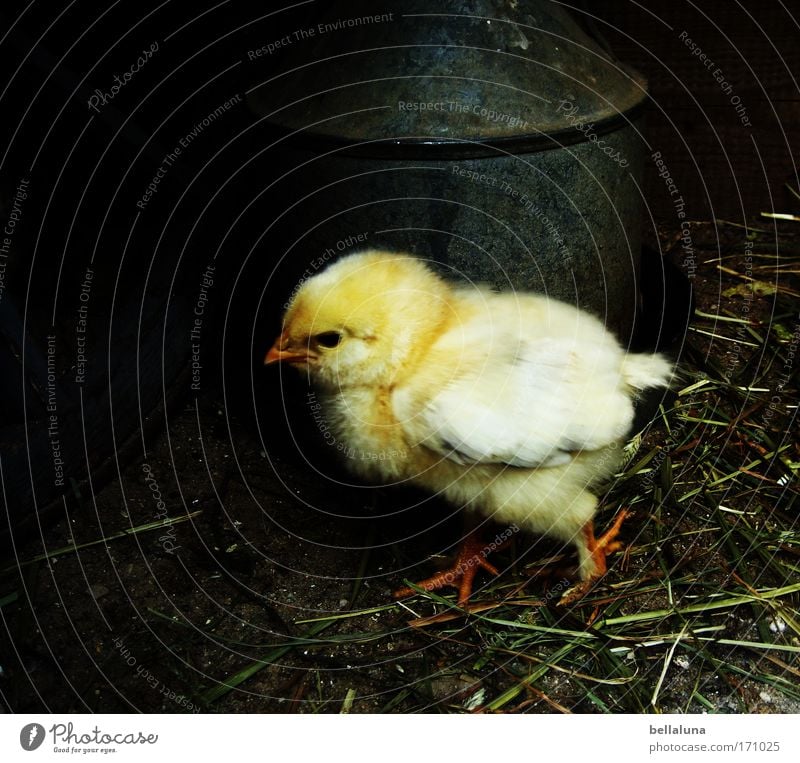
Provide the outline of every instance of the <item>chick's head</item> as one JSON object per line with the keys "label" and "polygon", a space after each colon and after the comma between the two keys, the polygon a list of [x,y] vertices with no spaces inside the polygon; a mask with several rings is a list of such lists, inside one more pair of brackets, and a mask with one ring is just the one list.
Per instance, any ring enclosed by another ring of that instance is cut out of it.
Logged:
{"label": "chick's head", "polygon": [[449,287],[419,260],[411,256],[370,251],[345,257],[302,284],[291,301],[284,317],[282,332],[266,356],[265,363],[284,362],[307,369],[316,382],[328,388],[392,383],[426,346],[447,316]]}

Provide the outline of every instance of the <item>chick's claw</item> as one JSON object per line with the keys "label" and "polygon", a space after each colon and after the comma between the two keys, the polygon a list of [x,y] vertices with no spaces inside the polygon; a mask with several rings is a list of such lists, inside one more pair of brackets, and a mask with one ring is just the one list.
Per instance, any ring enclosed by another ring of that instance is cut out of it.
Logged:
{"label": "chick's claw", "polygon": [[616,516],[608,530],[599,538],[595,538],[593,525],[591,521],[584,527],[583,533],[588,560],[593,564],[593,568],[589,573],[585,573],[582,582],[567,590],[558,602],[559,607],[570,605],[581,599],[607,571],[606,556],[620,549],[624,544],[620,541],[616,540],[623,522],[633,514],[628,509],[621,509]]}
{"label": "chick's claw", "polygon": [[[462,606],[467,603],[472,593],[474,579],[479,569],[483,569],[495,576],[499,574],[497,568],[486,560],[487,550],[487,544],[482,541],[479,535],[471,533],[462,543],[452,566],[416,584],[420,588],[429,591],[434,591],[449,586],[457,588],[459,593],[458,604]],[[418,591],[410,587],[404,587],[393,591],[393,598],[400,599],[415,595]]]}
{"label": "chick's claw", "polygon": [[624,544],[620,541],[616,540],[623,522],[633,514],[628,509],[620,509],[609,529],[598,539],[594,538],[592,523],[588,524],[585,530],[587,534],[587,543],[596,567],[597,576],[604,574],[607,570],[606,557],[610,554],[620,549]]}

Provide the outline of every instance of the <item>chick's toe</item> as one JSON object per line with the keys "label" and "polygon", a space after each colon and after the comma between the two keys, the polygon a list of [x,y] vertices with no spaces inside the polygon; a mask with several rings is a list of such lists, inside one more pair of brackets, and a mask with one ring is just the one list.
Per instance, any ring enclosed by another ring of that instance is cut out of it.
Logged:
{"label": "chick's toe", "polygon": [[[471,597],[475,576],[480,568],[495,576],[500,573],[495,566],[488,562],[486,558],[489,547],[483,540],[478,532],[472,531],[461,543],[455,560],[452,566],[416,584],[417,587],[429,591],[438,590],[445,587],[453,587],[459,589],[458,604],[465,605]],[[412,587],[404,587],[393,591],[393,598],[399,599],[414,595],[419,592]]]}
{"label": "chick's toe", "polygon": [[622,542],[617,540],[622,524],[633,513],[626,509],[620,509],[608,530],[601,536],[595,539],[593,521],[589,521],[582,530],[582,541],[578,543],[580,570],[582,581],[565,592],[559,601],[557,606],[565,606],[573,603],[582,598],[607,571],[607,556],[623,547]]}

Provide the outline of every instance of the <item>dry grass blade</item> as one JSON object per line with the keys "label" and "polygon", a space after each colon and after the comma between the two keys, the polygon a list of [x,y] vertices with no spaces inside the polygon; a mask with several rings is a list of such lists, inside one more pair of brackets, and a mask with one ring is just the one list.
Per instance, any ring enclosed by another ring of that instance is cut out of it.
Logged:
{"label": "dry grass blade", "polygon": [[71,544],[36,556],[5,568],[1,571],[8,572],[41,561],[48,560],[66,554],[73,553],[102,544],[106,544],[118,539],[132,536],[175,525],[189,520],[201,514],[203,510],[201,509],[185,515],[156,521],[127,529],[92,541],[79,544]]}

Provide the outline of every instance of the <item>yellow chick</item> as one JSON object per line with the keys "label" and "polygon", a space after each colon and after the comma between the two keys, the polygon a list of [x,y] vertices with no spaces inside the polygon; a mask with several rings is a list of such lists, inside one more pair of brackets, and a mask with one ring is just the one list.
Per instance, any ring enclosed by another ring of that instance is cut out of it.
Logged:
{"label": "yellow chick", "polygon": [[[561,602],[578,599],[606,570],[606,555],[620,546],[615,539],[626,513],[621,511],[609,531],[597,539],[592,526],[599,499],[591,490],[617,470],[624,441],[634,418],[633,400],[642,389],[667,386],[672,374],[671,364],[660,355],[628,354],[597,318],[573,306],[533,293],[497,293],[485,287],[447,282],[414,256],[376,250],[346,256],[300,285],[286,311],[283,331],[267,354],[264,364],[288,363],[307,371],[319,391],[326,422],[338,440],[359,457],[348,459],[348,466],[363,478],[381,483],[407,481],[439,494],[469,513],[575,544],[581,581]],[[462,604],[468,600],[478,568],[498,573],[486,560],[487,547],[474,530],[467,536],[452,567],[418,584],[427,591],[454,584]],[[410,588],[395,592],[396,597],[415,593]]]}

